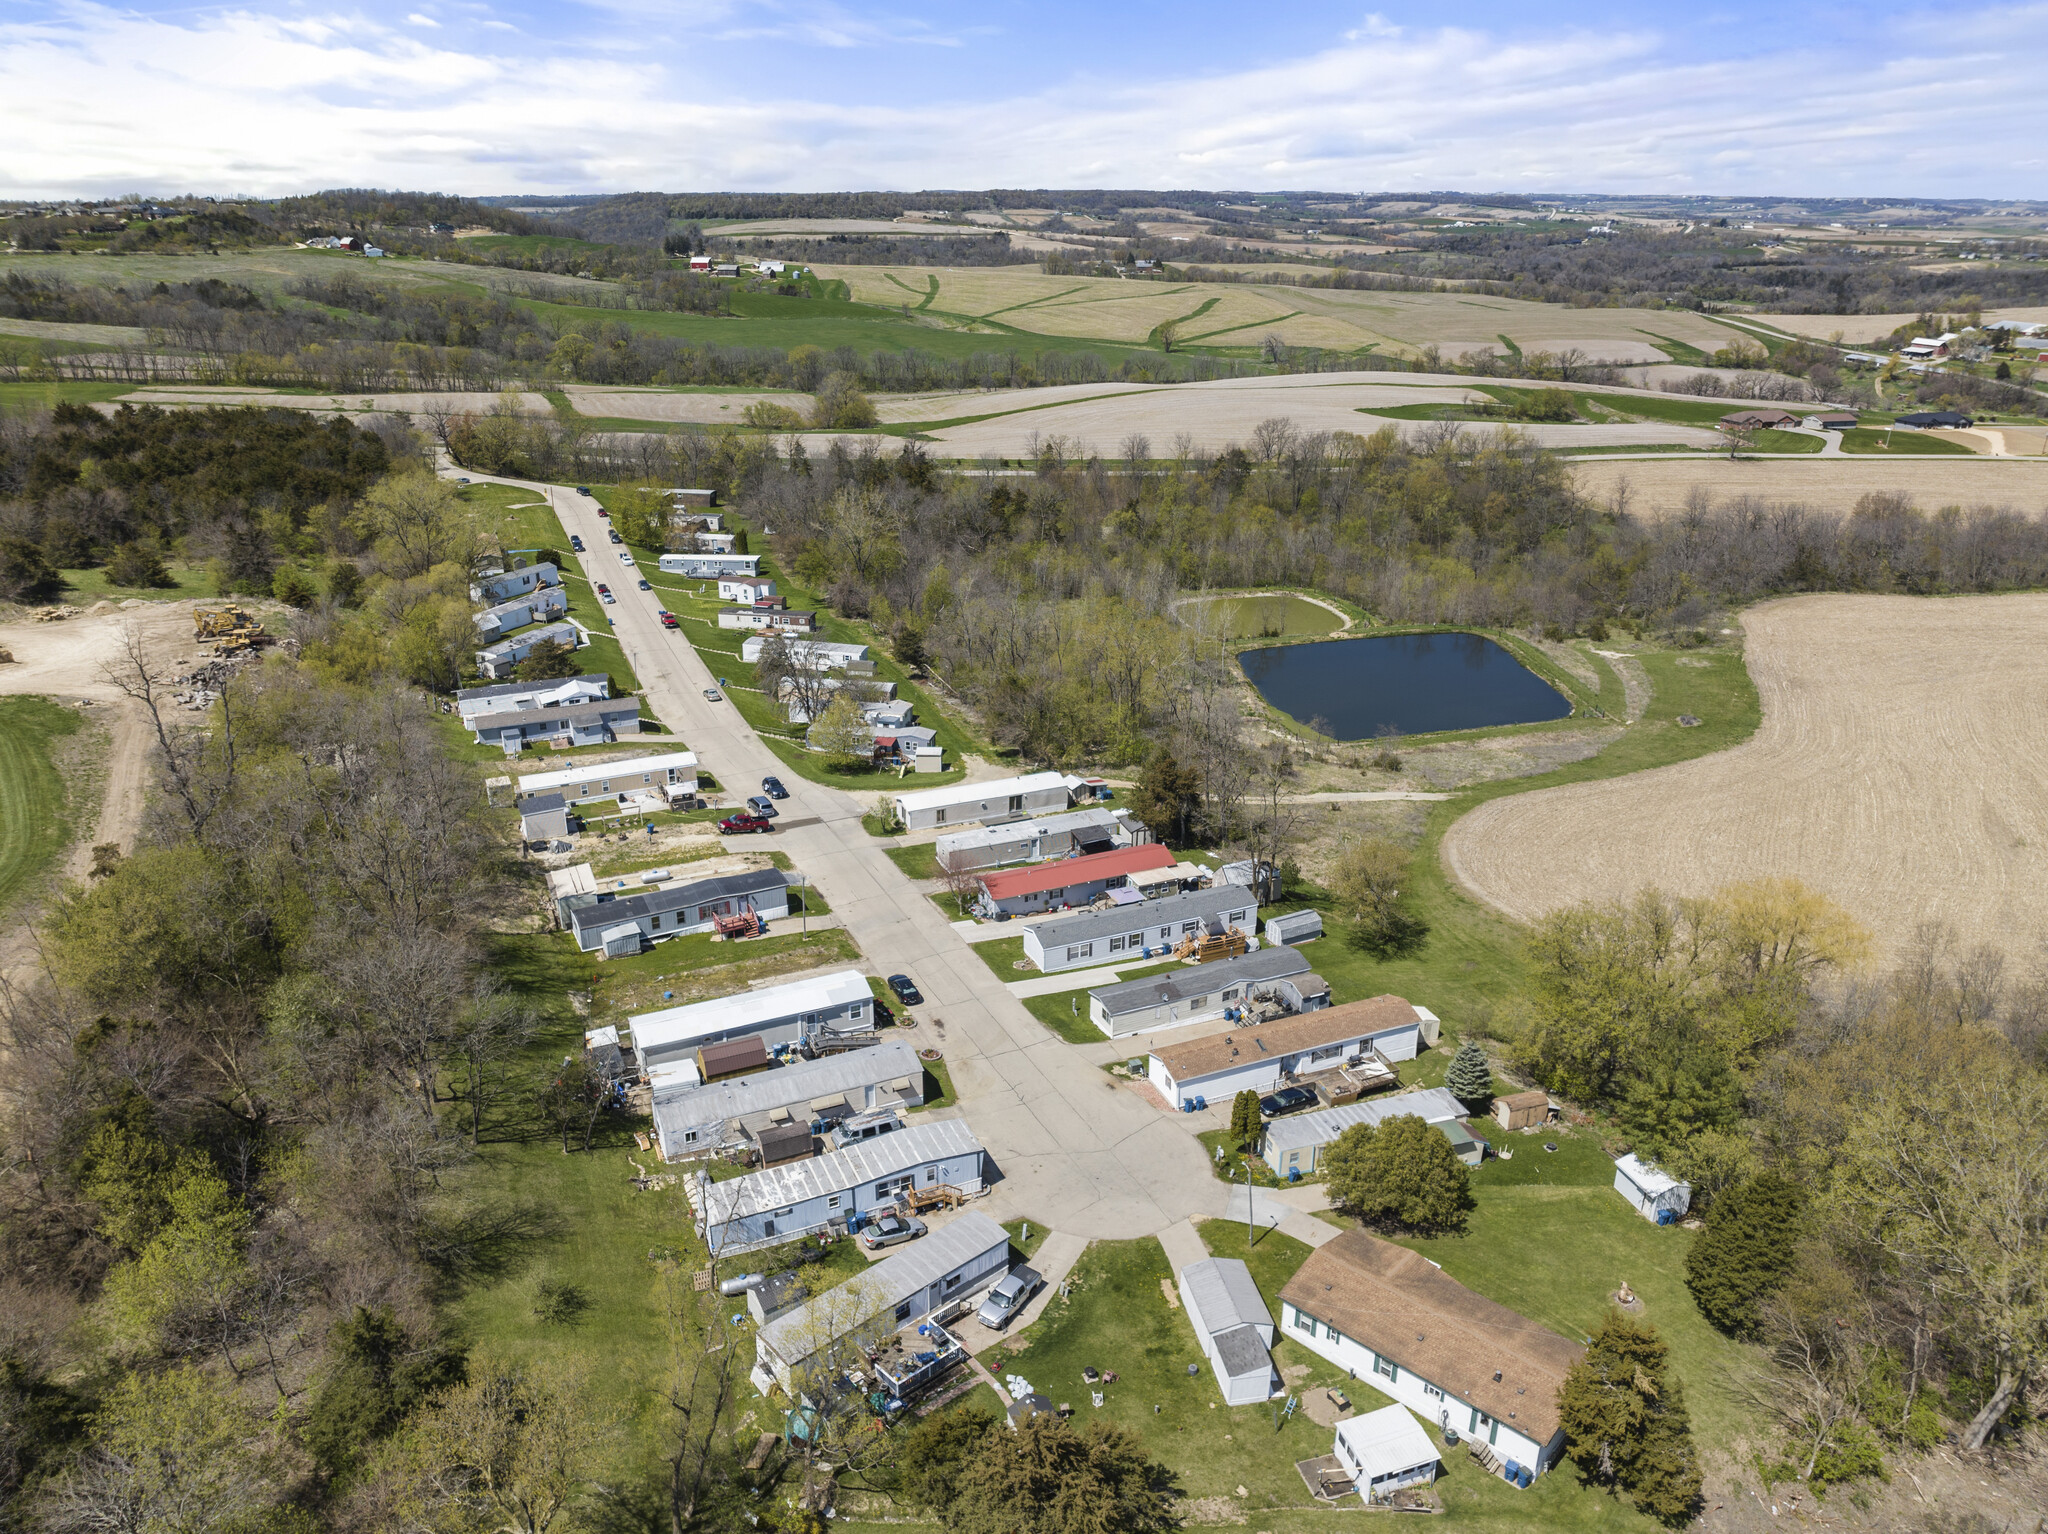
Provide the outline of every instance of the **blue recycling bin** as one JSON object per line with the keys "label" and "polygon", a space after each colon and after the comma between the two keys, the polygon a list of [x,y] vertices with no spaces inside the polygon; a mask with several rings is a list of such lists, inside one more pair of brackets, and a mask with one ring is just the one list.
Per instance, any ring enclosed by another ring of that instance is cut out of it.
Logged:
{"label": "blue recycling bin", "polygon": [[1508,1459],[1505,1463],[1503,1475],[1509,1483],[1517,1484],[1520,1471],[1520,1466],[1516,1460]]}
{"label": "blue recycling bin", "polygon": [[1524,1463],[1520,1468],[1516,1484],[1519,1489],[1530,1489],[1534,1476],[1532,1468]]}
{"label": "blue recycling bin", "polygon": [[1287,1175],[1288,1181],[1291,1183],[1299,1182],[1301,1177],[1300,1169],[1297,1167],[1289,1167]]}
{"label": "blue recycling bin", "polygon": [[1206,1111],[1207,1105],[1205,1096],[1198,1095],[1195,1099],[1196,1111]]}

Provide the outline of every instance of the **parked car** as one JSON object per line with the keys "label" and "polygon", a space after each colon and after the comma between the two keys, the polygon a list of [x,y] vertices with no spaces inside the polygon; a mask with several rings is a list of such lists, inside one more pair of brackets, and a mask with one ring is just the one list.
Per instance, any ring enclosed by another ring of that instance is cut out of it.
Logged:
{"label": "parked car", "polygon": [[762,818],[773,819],[779,815],[779,811],[772,800],[766,796],[757,795],[749,798],[746,802],[748,811]]}
{"label": "parked car", "polygon": [[1022,1311],[1045,1281],[1029,1266],[1020,1266],[1010,1271],[990,1292],[977,1312],[977,1320],[989,1329],[1002,1330]]}
{"label": "parked car", "polygon": [[772,833],[774,824],[769,820],[755,815],[742,813],[729,816],[719,822],[719,832],[724,834]]}
{"label": "parked car", "polygon": [[578,486],[577,490],[579,494],[587,497],[592,495],[590,488],[586,486]]}
{"label": "parked car", "polygon": [[619,533],[614,529],[608,529],[608,533],[609,541],[613,544],[622,544],[624,541]]}
{"label": "parked car", "polygon": [[457,477],[454,481],[459,485],[467,485],[471,483],[470,479],[463,477]]}
{"label": "parked car", "polygon": [[713,688],[706,688],[704,691],[704,697],[709,701],[716,702],[721,700],[721,695],[717,689]]}
{"label": "parked car", "polygon": [[604,595],[609,594],[610,588],[604,583],[595,583],[594,588],[599,595]]}
{"label": "parked car", "polygon": [[651,590],[652,588],[650,581],[643,577],[638,580],[638,589],[643,590]]}
{"label": "parked car", "polygon": [[579,535],[571,535],[570,540],[571,550],[577,552],[584,552],[585,547]]}
{"label": "parked car", "polygon": [[663,627],[670,629],[679,629],[679,621],[676,615],[666,610],[660,610],[658,615]]}
{"label": "parked car", "polygon": [[925,1234],[928,1228],[921,1220],[885,1213],[861,1232],[861,1243],[870,1250],[878,1250],[915,1239]]}
{"label": "parked car", "polygon": [[621,563],[630,566],[634,563],[632,556],[630,552],[622,550],[618,556]]}
{"label": "parked car", "polygon": [[1259,1106],[1262,1117],[1273,1118],[1315,1107],[1319,1101],[1318,1095],[1312,1088],[1297,1086],[1283,1088],[1260,1099]]}
{"label": "parked car", "polygon": [[604,604],[609,605],[616,605],[616,597],[608,590],[601,592],[601,599]]}
{"label": "parked car", "polygon": [[886,983],[889,988],[905,1006],[921,1005],[924,999],[913,981],[906,974],[897,974],[887,977]]}
{"label": "parked car", "polygon": [[763,792],[771,798],[779,800],[789,797],[788,792],[777,776],[767,776],[762,779],[761,784]]}

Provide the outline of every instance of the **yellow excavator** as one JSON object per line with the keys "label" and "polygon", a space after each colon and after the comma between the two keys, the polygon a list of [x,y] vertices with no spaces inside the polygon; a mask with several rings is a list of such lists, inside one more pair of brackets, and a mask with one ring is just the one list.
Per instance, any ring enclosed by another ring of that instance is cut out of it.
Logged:
{"label": "yellow excavator", "polygon": [[261,642],[265,636],[262,624],[247,610],[235,603],[222,603],[194,608],[195,643],[215,646],[218,654],[232,654],[249,648]]}

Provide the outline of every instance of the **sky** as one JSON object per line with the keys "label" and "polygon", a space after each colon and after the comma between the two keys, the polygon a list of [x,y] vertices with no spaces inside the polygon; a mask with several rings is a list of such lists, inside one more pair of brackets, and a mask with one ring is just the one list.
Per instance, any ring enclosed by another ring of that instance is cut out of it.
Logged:
{"label": "sky", "polygon": [[836,0],[396,0],[392,3],[0,0],[0,197],[190,193],[273,195],[345,185],[486,194],[1044,187],[1690,193],[2048,199],[2048,107],[2035,62],[2048,54],[2048,4],[1900,8],[1819,4],[1381,4],[1378,9],[1233,0],[978,0],[978,4]]}

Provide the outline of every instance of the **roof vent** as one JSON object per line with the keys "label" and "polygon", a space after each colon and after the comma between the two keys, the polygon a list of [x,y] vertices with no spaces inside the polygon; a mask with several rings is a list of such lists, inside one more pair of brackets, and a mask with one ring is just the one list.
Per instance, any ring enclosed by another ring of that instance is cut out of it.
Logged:
{"label": "roof vent", "polygon": [[1495,1370],[1492,1377],[1495,1382],[1502,1382],[1503,1374],[1501,1370]]}
{"label": "roof vent", "polygon": [[1419,1333],[1416,1336],[1416,1341],[1421,1342],[1425,1340],[1425,1334]]}
{"label": "roof vent", "polygon": [[1332,1284],[1326,1282],[1323,1286],[1326,1292],[1332,1290],[1333,1286]]}
{"label": "roof vent", "polygon": [[1525,1393],[1525,1387],[1518,1387],[1516,1392],[1517,1396]]}

